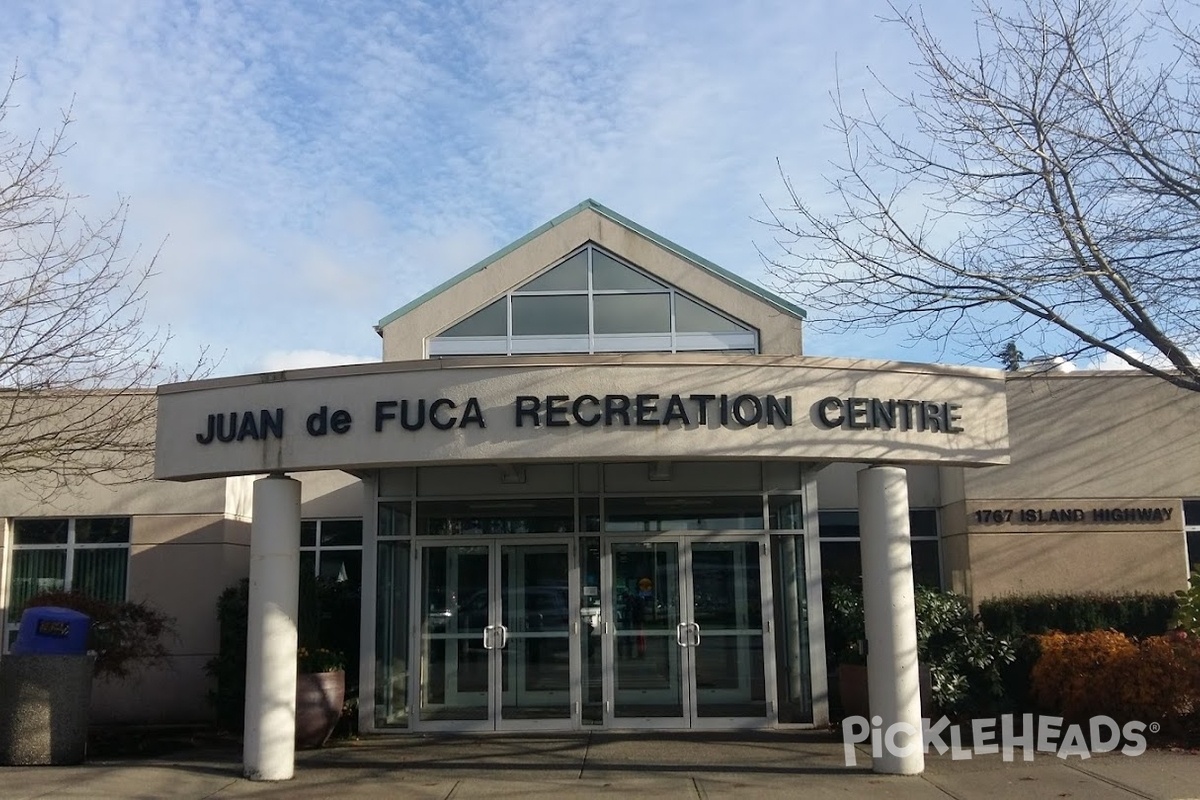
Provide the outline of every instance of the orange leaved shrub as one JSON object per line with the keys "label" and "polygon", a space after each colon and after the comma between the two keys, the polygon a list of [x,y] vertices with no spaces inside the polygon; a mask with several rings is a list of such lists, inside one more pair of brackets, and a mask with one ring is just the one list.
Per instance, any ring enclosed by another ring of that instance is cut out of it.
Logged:
{"label": "orange leaved shrub", "polygon": [[1074,634],[1053,633],[1036,636],[1041,653],[1031,673],[1033,696],[1045,710],[1057,713],[1072,721],[1080,721],[1096,715],[1107,715],[1119,721],[1140,720],[1148,723],[1156,721],[1175,728],[1181,720],[1200,715],[1200,640],[1179,633],[1133,640],[1118,632],[1109,630]]}

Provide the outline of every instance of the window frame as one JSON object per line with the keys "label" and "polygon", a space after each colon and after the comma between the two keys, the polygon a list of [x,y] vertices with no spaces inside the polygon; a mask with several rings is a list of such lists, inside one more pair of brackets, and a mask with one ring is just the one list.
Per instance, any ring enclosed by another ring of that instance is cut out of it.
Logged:
{"label": "window frame", "polygon": [[[861,579],[861,529],[859,520],[860,510],[843,508],[831,509],[822,508],[817,510],[817,538],[818,548],[825,543],[856,543],[859,547],[859,576]],[[910,553],[912,549],[912,544],[922,542],[936,542],[938,583],[936,588],[940,590],[945,589],[945,581],[943,572],[944,558],[942,543],[940,509],[933,507],[914,507],[909,510],[910,530]],[[822,533],[821,515],[831,513],[853,513],[856,518],[855,527],[860,533],[855,536],[827,536]],[[931,513],[933,521],[933,533],[913,534],[913,516],[921,513]],[[822,582],[828,574],[823,559],[821,565]],[[917,576],[914,570],[914,583]]]}
{"label": "window frame", "polygon": [[[3,652],[7,653],[20,623],[19,619],[11,620],[13,598],[14,558],[16,553],[32,551],[62,551],[66,554],[63,572],[63,591],[73,591],[76,568],[76,552],[91,550],[125,550],[125,572],[120,603],[129,600],[130,562],[132,542],[132,517],[121,515],[82,515],[68,517],[13,517],[8,519],[5,528],[5,540],[3,572],[5,579],[3,587],[3,636],[0,642]],[[77,520],[106,519],[125,520],[128,535],[125,542],[109,542],[81,543],[77,541]],[[67,521],[67,541],[44,544],[18,544],[17,539],[17,528],[20,523],[26,521]]]}
{"label": "window frame", "polygon": [[[499,298],[495,298],[426,339],[426,354],[428,358],[469,355],[505,355],[567,353],[657,352],[746,351],[759,353],[759,332],[754,327],[723,312],[667,283],[593,243],[589,242]],[[514,298],[557,297],[562,296],[586,297],[587,310],[587,333],[517,335],[513,333]],[[667,295],[669,311],[669,330],[660,332],[600,333],[596,331],[595,298],[627,295]],[[593,256],[596,252],[652,281],[658,288],[600,289],[593,286]],[[525,286],[581,253],[587,252],[587,280],[585,289],[523,290]],[[504,335],[470,336],[446,336],[442,334],[501,299],[505,300],[506,330]],[[742,329],[738,331],[679,331],[677,324],[677,300],[679,296]]]}
{"label": "window frame", "polygon": [[[1187,575],[1190,576],[1193,571],[1200,570],[1200,499],[1182,499],[1184,542],[1184,555]],[[1194,522],[1189,522],[1189,505],[1194,513]],[[1191,545],[1193,541],[1197,542],[1194,553]]]}
{"label": "window frame", "polygon": [[[314,543],[310,545],[301,544],[299,550],[301,554],[308,553],[314,553],[314,577],[321,578],[321,554],[327,552],[344,552],[355,551],[359,552],[360,574],[362,569],[364,548],[363,543],[365,536],[365,524],[362,517],[329,517],[327,518],[302,518],[301,523],[301,528],[307,523],[315,523],[314,534]],[[328,522],[358,522],[360,527],[359,543],[355,545],[321,545],[321,533],[323,524]],[[301,564],[304,562],[301,556]]]}

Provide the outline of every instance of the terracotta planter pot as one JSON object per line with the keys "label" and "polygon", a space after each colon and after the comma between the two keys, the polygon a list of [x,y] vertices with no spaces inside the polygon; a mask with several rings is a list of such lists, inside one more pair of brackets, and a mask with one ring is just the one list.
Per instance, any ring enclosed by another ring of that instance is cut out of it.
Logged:
{"label": "terracotta planter pot", "polygon": [[345,692],[345,674],[342,670],[321,673],[301,673],[297,674],[296,725],[296,749],[311,749],[321,747],[327,740],[339,721],[343,708]]}

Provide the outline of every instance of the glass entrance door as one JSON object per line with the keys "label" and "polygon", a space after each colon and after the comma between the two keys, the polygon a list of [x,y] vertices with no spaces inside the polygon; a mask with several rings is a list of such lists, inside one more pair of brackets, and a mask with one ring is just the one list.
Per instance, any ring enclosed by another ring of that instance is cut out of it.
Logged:
{"label": "glass entrance door", "polygon": [[769,608],[769,584],[763,580],[766,542],[760,537],[680,537],[608,542],[605,602],[611,624],[604,626],[609,703],[605,722],[614,727],[718,727],[767,725],[771,720],[769,630],[763,609]]}
{"label": "glass entrance door", "polygon": [[765,557],[763,544],[757,537],[751,540],[694,541],[689,543],[689,633],[687,639],[693,687],[691,713],[694,726],[729,726],[739,719],[751,724],[766,724],[770,710],[767,695],[766,652],[767,641],[764,608],[771,607],[764,599],[763,574]]}
{"label": "glass entrance door", "polygon": [[578,669],[572,658],[578,602],[571,587],[572,544],[564,541],[515,542],[507,539],[468,543],[422,543],[415,551],[420,624],[415,634],[419,663],[415,678],[415,729],[478,730],[571,727],[577,682],[571,679]]}

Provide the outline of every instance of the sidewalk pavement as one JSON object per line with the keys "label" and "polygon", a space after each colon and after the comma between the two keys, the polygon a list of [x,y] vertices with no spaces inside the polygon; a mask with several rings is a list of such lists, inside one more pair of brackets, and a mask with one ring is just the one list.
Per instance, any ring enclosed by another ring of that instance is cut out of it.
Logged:
{"label": "sidewalk pavement", "polygon": [[743,732],[656,734],[587,733],[552,735],[428,736],[375,736],[297,754],[296,778],[285,782],[251,782],[241,778],[240,752],[232,749],[195,750],[155,759],[91,761],[76,767],[0,767],[0,798],[350,798],[566,798],[616,796],[640,800],[676,798],[896,798],[900,799],[1061,798],[1100,800],[1123,798],[1200,798],[1200,753],[1152,750],[1134,758],[1115,754],[1065,760],[1039,752],[1033,762],[1004,762],[998,754],[954,762],[947,756],[928,755],[926,773],[916,777],[882,776],[870,772],[869,750],[858,748],[858,767],[846,767],[841,743],[825,732]]}

